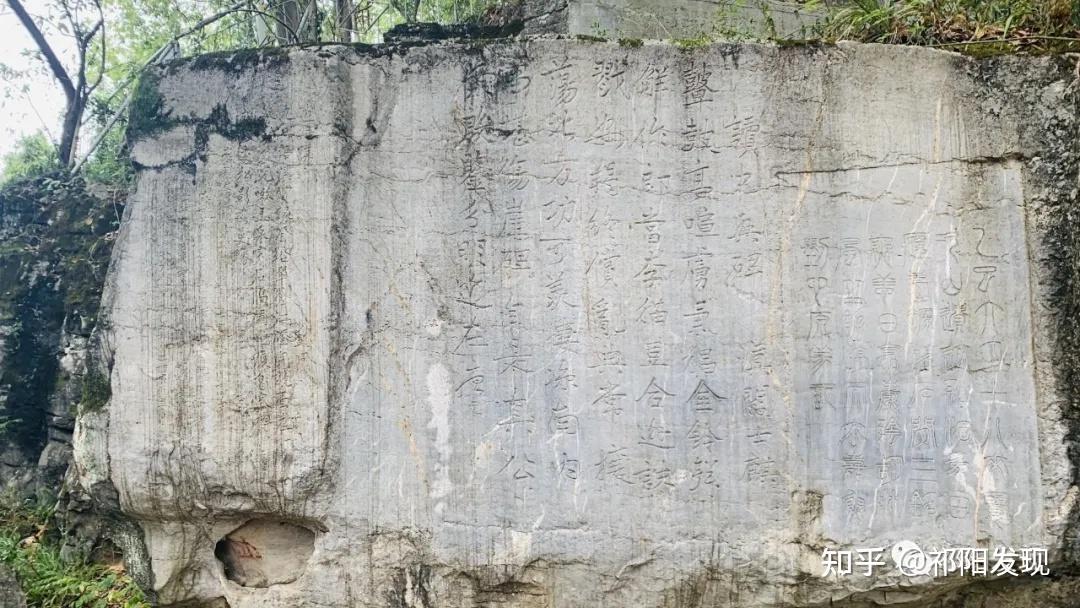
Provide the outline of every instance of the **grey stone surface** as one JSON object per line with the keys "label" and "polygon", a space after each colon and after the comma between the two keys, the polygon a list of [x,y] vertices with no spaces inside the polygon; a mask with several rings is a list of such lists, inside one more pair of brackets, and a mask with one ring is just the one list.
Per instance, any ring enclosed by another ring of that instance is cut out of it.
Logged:
{"label": "grey stone surface", "polygon": [[520,2],[504,5],[488,15],[489,20],[503,24],[522,21],[526,35],[557,34],[615,39],[686,40],[707,38],[714,40],[753,40],[774,38],[799,40],[813,38],[814,26],[824,17],[822,12],[808,7],[803,3],[778,0],[596,0],[521,0]]}
{"label": "grey stone surface", "polygon": [[0,564],[0,608],[26,608],[26,597],[21,589],[19,589],[18,582],[9,568]]}
{"label": "grey stone surface", "polygon": [[777,37],[802,39],[812,37],[808,34],[820,15],[799,3],[774,0],[666,0],[659,2],[652,0],[566,0],[566,33],[610,37],[657,39],[665,40],[695,38],[704,35],[713,35],[721,37]]}
{"label": "grey stone surface", "polygon": [[15,576],[6,565],[0,563],[0,608],[26,608],[26,600],[24,595]]}
{"label": "grey stone surface", "polygon": [[[165,68],[157,85],[157,126],[133,146],[139,173],[107,282],[104,360],[111,362],[112,399],[105,409],[79,417],[75,444],[80,480],[97,494],[115,490],[121,511],[141,525],[161,603],[226,598],[230,606],[774,606],[922,602],[983,578],[907,579],[888,566],[873,577],[822,578],[821,549],[919,545],[1045,547],[1058,559],[1076,496],[1066,449],[1053,314],[1055,212],[1076,192],[1074,153],[1075,109],[1067,103],[1069,67],[1050,58],[983,63],[936,51],[875,46],[797,47],[715,45],[689,53],[661,43],[632,48],[576,41],[538,39],[369,50],[338,47],[198,59]],[[231,581],[213,552],[219,540],[251,520],[285,521],[315,533],[314,549],[297,579],[256,589]]]}

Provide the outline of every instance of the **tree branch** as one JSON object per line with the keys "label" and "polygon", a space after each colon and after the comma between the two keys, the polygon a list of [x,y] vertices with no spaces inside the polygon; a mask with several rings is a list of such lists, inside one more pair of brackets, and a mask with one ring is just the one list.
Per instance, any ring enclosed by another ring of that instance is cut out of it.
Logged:
{"label": "tree branch", "polygon": [[99,66],[98,74],[93,83],[89,85],[86,91],[86,96],[89,97],[98,87],[101,83],[106,69],[106,41],[104,28],[102,29],[101,38],[101,62]]}
{"label": "tree branch", "polygon": [[235,12],[244,7],[249,1],[243,0],[234,5],[211,16],[207,17],[200,21],[191,28],[175,36],[174,41],[187,36],[205,27],[210,24]]}
{"label": "tree branch", "polygon": [[256,14],[270,19],[281,25],[291,37],[295,43],[299,44],[301,41],[297,32],[281,19],[267,12],[255,9],[243,8],[237,8],[230,12],[240,12]]}
{"label": "tree branch", "polygon": [[19,0],[6,0],[41,52],[54,76],[59,82],[69,102],[73,102],[77,96],[77,92],[70,77],[53,50],[32,18],[26,11]]}
{"label": "tree branch", "polygon": [[378,24],[379,20],[391,9],[391,5],[387,3],[387,5],[371,22],[365,29],[361,34],[366,35],[374,26]]}
{"label": "tree branch", "polygon": [[97,22],[92,29],[83,36],[79,41],[81,45],[85,47],[89,46],[89,43],[96,34],[98,30],[102,28],[104,23],[103,19]]}
{"label": "tree branch", "polygon": [[94,3],[98,10],[99,16],[99,21],[94,30],[101,29],[101,60],[97,77],[93,83],[87,88],[86,95],[89,98],[101,83],[106,69],[106,31],[104,25],[105,21],[100,0],[94,0]]}
{"label": "tree branch", "polygon": [[317,4],[313,1],[305,2],[305,7],[303,12],[297,25],[297,29],[298,33],[303,32],[305,38],[304,42],[318,42],[318,31],[319,24],[315,22],[314,27],[316,30],[316,40],[307,40],[307,35],[312,26],[309,22],[309,18],[316,21],[318,20],[318,15]]}

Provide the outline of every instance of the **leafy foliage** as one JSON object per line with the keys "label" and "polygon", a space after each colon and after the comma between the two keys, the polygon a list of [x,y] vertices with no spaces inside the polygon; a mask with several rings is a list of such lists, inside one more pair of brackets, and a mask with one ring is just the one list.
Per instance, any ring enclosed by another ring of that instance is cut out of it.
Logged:
{"label": "leafy foliage", "polygon": [[773,40],[777,38],[776,24],[774,20],[770,6],[765,0],[736,0],[721,3],[717,11],[713,25],[713,35],[728,41],[747,41],[761,38]]}
{"label": "leafy foliage", "polygon": [[[181,34],[187,32],[203,19],[208,16],[235,6],[237,0],[103,0],[110,17],[111,41],[106,58],[109,89],[103,99],[117,102],[115,91],[131,82],[149,58],[159,49]],[[255,33],[255,15],[248,12],[234,12],[214,23],[212,27],[197,30],[182,38],[177,53],[189,55],[266,45],[271,41],[261,39]]]}
{"label": "leafy foliage", "polygon": [[55,146],[40,131],[17,140],[14,151],[6,155],[3,160],[3,171],[0,177],[0,186],[22,179],[32,178],[40,176],[55,170],[59,167]]}
{"label": "leafy foliage", "polygon": [[45,497],[27,500],[17,500],[12,494],[0,499],[0,561],[12,570],[19,582],[30,606],[41,608],[150,608],[141,590],[125,572],[122,567],[94,563],[82,555],[67,558],[60,549],[60,539],[53,517],[52,501]]}
{"label": "leafy foliage", "polygon": [[[1080,3],[1075,0],[853,0],[848,3],[827,8],[827,17],[820,29],[823,38],[833,40],[841,39],[885,43],[953,47],[961,51],[965,47],[985,47],[1001,52],[1040,52],[1080,50]],[[815,0],[807,5],[812,9],[824,7],[821,0]]]}
{"label": "leafy foliage", "polygon": [[82,169],[83,176],[88,183],[102,184],[116,188],[126,188],[133,177],[132,167],[128,158],[125,144],[123,131],[119,129],[111,129],[105,135],[101,144]]}
{"label": "leafy foliage", "polygon": [[443,23],[453,23],[474,22],[482,20],[485,15],[506,2],[498,0],[433,0],[423,6],[424,14],[428,20]]}
{"label": "leafy foliage", "polygon": [[95,369],[91,369],[85,375],[83,379],[81,398],[81,406],[88,411],[98,410],[106,404],[111,395],[111,387],[109,378],[100,371]]}
{"label": "leafy foliage", "polygon": [[693,38],[678,39],[671,41],[680,49],[687,51],[708,47],[712,40],[709,36],[703,34]]}
{"label": "leafy foliage", "polygon": [[12,428],[17,425],[20,421],[17,419],[12,418],[8,416],[0,415],[0,439],[3,439],[6,434]]}

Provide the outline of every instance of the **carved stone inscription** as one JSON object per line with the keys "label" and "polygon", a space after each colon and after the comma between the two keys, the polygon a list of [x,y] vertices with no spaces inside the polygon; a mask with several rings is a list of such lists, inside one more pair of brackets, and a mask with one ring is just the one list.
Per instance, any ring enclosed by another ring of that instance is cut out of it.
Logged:
{"label": "carved stone inscription", "polygon": [[[930,49],[845,43],[824,46],[619,44],[547,37],[380,47],[323,46],[171,64],[160,72],[161,115],[181,120],[133,143],[138,178],[115,249],[102,307],[101,344],[112,387],[108,407],[80,412],[75,447],[80,485],[140,525],[160,604],[285,608],[310,605],[581,606],[801,606],[945,598],[964,581],[899,580],[888,567],[865,576],[824,577],[821,550],[888,549],[905,540],[924,548],[1059,548],[1068,542],[1074,501],[1053,329],[1060,280],[1057,214],[1067,219],[1069,158],[1048,155],[1075,125],[1061,117],[1072,65],[1024,60],[983,63]],[[295,572],[268,586],[236,573],[220,543],[255,524],[289,522],[312,535],[307,550],[286,552]],[[265,134],[247,139],[219,132],[222,117],[265,124]]]}
{"label": "carved stone inscription", "polygon": [[[908,536],[918,541],[964,543],[986,534],[1018,545],[1040,529],[1039,474],[1036,446],[1029,301],[1020,169],[1009,163],[913,160],[867,166],[818,166],[811,129],[784,133],[778,111],[745,102],[764,87],[752,63],[682,54],[676,60],[652,61],[647,53],[577,51],[463,60],[457,67],[403,79],[395,112],[375,127],[389,134],[382,146],[357,153],[353,172],[370,175],[350,200],[353,272],[347,296],[369,346],[346,419],[346,477],[372,476],[358,507],[389,523],[405,521],[483,536],[485,527],[542,532],[587,528],[617,537],[751,539],[789,524],[795,494],[822,494],[821,533],[841,543]],[[813,116],[819,106],[810,94],[790,110]],[[416,98],[442,112],[413,112],[408,100]]]}
{"label": "carved stone inscription", "polygon": [[950,164],[942,166],[914,166],[790,176],[807,190],[806,207],[831,222],[793,220],[793,254],[787,263],[793,280],[784,286],[792,304],[795,421],[810,486],[831,488],[825,504],[831,536],[854,541],[868,537],[913,534],[940,526],[941,539],[959,545],[982,534],[1035,541],[1027,530],[1040,521],[1029,502],[1039,486],[1037,451],[1025,448],[1037,443],[1031,365],[1028,277],[1020,211],[1020,170],[1012,165],[977,167]]}

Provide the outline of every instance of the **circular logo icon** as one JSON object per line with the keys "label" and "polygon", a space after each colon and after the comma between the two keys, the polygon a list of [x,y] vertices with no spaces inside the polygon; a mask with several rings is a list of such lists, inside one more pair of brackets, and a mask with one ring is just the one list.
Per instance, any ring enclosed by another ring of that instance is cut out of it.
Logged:
{"label": "circular logo icon", "polygon": [[927,556],[915,542],[905,540],[898,542],[891,550],[893,560],[897,567],[904,576],[918,576],[928,574],[930,570],[931,565]]}

